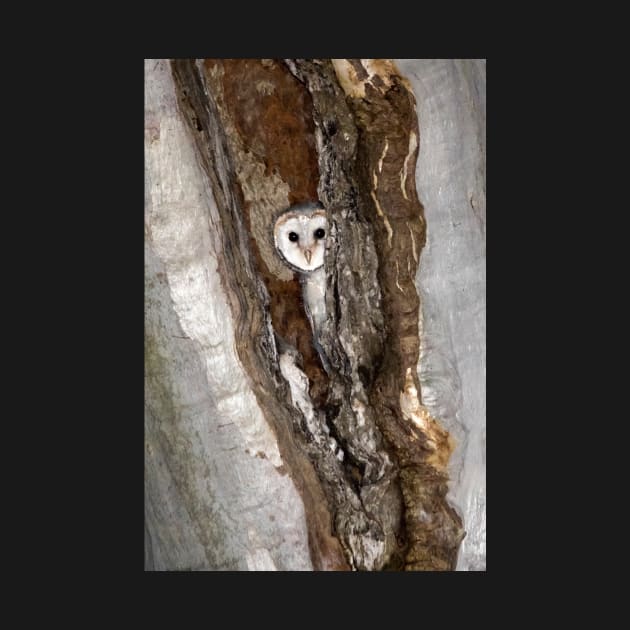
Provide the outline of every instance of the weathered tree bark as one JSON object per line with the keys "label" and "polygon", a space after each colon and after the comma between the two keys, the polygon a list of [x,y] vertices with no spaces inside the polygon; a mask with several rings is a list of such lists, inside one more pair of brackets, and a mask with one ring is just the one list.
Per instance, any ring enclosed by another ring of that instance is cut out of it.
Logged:
{"label": "weathered tree bark", "polygon": [[[420,136],[412,88],[389,61],[380,60],[237,60],[158,61],[147,74],[147,262],[146,567],[152,569],[381,569],[454,570],[464,532],[461,519],[446,498],[451,438],[422,403],[417,369],[420,349],[419,308],[416,275],[425,238],[424,210],[417,197],[415,176]],[[280,260],[273,247],[271,227],[276,214],[294,203],[318,199],[323,202],[329,215],[330,237],[325,266],[327,320],[317,340],[328,361],[322,361],[303,307],[298,279]],[[265,478],[260,507],[252,508],[250,484],[258,474]]]}
{"label": "weathered tree bark", "polygon": [[421,132],[421,145],[416,172],[416,182],[427,220],[427,239],[416,281],[422,308],[420,370],[423,404],[451,432],[456,444],[449,468],[450,486],[449,497],[462,513],[467,534],[460,547],[457,570],[485,570],[486,496],[485,473],[485,296],[485,139],[486,133],[485,60],[433,60],[403,59],[395,62],[414,87]]}

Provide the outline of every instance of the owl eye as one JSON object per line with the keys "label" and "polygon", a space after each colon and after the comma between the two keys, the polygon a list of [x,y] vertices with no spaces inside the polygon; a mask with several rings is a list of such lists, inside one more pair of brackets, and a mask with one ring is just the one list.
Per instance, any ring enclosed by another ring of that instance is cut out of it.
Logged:
{"label": "owl eye", "polygon": [[319,239],[324,238],[325,234],[325,230],[322,228],[318,228],[314,233],[315,238]]}
{"label": "owl eye", "polygon": [[290,232],[288,236],[289,240],[292,242],[297,242],[299,238],[298,234],[294,232]]}

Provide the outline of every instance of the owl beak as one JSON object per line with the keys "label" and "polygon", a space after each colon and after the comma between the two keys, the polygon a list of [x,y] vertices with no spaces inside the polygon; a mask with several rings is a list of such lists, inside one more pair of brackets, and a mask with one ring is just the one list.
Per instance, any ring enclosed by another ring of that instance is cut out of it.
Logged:
{"label": "owl beak", "polygon": [[305,250],[304,251],[304,256],[308,264],[310,264],[311,260],[312,254],[311,250],[307,249]]}

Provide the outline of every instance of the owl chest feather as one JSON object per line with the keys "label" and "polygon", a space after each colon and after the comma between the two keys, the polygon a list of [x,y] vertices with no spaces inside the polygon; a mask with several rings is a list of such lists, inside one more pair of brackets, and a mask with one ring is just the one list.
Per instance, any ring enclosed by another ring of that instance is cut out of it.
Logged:
{"label": "owl chest feather", "polygon": [[302,292],[306,311],[310,321],[313,332],[316,332],[326,318],[325,298],[326,278],[324,269],[323,267],[313,272],[302,276]]}

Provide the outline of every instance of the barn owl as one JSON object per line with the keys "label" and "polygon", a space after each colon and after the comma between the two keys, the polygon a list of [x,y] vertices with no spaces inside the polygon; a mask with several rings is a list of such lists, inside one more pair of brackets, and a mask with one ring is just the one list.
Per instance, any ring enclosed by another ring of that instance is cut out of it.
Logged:
{"label": "barn owl", "polygon": [[302,293],[306,312],[311,324],[315,339],[317,342],[317,332],[326,318],[325,301],[325,288],[326,280],[324,268],[324,260],[328,230],[326,212],[320,202],[308,202],[292,206],[283,212],[277,219],[274,226],[274,241],[277,251],[290,268],[299,273],[302,286]]}

